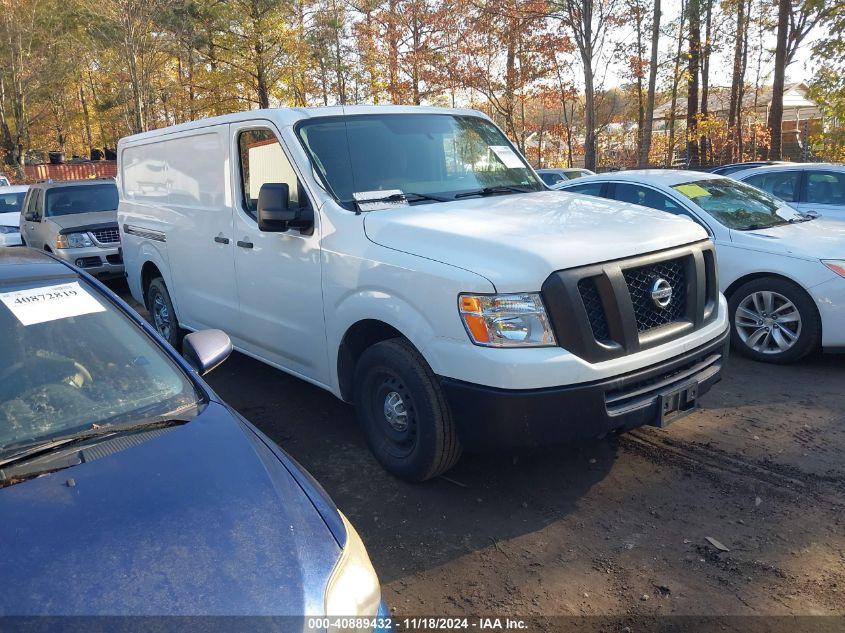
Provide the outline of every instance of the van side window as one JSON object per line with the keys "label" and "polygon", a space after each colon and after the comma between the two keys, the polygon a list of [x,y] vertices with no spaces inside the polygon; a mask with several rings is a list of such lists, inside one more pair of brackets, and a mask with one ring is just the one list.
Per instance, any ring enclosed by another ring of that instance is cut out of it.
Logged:
{"label": "van side window", "polygon": [[307,198],[299,183],[296,175],[273,132],[267,129],[256,129],[240,132],[238,139],[242,201],[244,209],[253,217],[257,217],[257,204],[261,186],[267,183],[287,183],[289,187],[289,207],[298,208],[302,200],[302,206],[308,206]]}

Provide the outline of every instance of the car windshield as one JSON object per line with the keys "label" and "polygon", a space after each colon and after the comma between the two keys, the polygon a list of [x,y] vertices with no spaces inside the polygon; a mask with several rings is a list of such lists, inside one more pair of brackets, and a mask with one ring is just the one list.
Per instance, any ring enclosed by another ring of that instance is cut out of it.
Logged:
{"label": "car windshield", "polygon": [[110,211],[116,210],[118,206],[118,191],[116,185],[112,183],[97,185],[72,186],[51,188],[47,190],[45,206],[46,216],[57,216],[91,212]]}
{"label": "car windshield", "polygon": [[784,224],[790,221],[800,219],[800,215],[785,204],[766,193],[748,185],[725,178],[694,181],[672,186],[674,190],[691,200],[721,223],[731,229],[742,230],[756,230]]}
{"label": "car windshield", "polygon": [[0,455],[14,451],[15,447],[101,425],[131,422],[179,412],[179,417],[196,412],[201,399],[189,378],[143,331],[84,280],[61,280],[0,284],[0,429]]}
{"label": "car windshield", "polygon": [[15,192],[4,192],[0,191],[0,215],[7,213],[19,213],[21,209],[26,193],[25,191]]}
{"label": "car windshield", "polygon": [[545,187],[499,129],[487,120],[474,116],[439,114],[389,114],[320,118],[300,123],[297,132],[316,169],[337,200],[346,208],[354,208],[356,194],[383,191],[421,194],[447,200],[482,189],[508,191],[541,191]]}

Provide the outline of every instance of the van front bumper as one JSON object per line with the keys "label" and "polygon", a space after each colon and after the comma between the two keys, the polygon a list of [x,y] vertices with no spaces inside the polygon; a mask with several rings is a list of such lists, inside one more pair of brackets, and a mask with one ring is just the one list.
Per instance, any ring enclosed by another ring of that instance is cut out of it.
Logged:
{"label": "van front bumper", "polygon": [[661,404],[664,396],[688,385],[695,385],[699,398],[721,379],[723,368],[729,352],[729,330],[725,330],[720,336],[704,345],[657,364],[612,378],[569,386],[522,390],[508,390],[464,382],[444,377],[440,378],[455,421],[463,447],[468,450],[535,447],[600,436],[614,430],[624,430],[646,425],[660,425],[662,418]]}

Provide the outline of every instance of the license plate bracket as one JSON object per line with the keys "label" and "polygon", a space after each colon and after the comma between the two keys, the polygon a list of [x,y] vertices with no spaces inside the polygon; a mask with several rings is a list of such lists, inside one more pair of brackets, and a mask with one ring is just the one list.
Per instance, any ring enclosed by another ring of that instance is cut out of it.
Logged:
{"label": "license plate bracket", "polygon": [[660,393],[658,398],[659,414],[657,421],[656,426],[663,428],[683,417],[695,411],[698,407],[698,396],[699,386],[698,382],[692,382]]}

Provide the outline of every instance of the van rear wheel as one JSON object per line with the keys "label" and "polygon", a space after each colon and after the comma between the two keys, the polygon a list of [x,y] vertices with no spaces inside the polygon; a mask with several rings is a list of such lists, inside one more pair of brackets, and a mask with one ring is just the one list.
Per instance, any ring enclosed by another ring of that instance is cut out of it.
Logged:
{"label": "van rear wheel", "polygon": [[178,350],[181,337],[181,333],[171,299],[164,281],[160,276],[151,281],[146,294],[146,306],[149,313],[149,320],[158,333],[173,347]]}
{"label": "van rear wheel", "polygon": [[461,449],[452,416],[436,376],[417,350],[406,339],[396,338],[377,343],[365,350],[356,366],[354,383],[356,412],[371,451],[386,470],[403,479],[419,482],[432,478],[450,469],[459,460]]}

